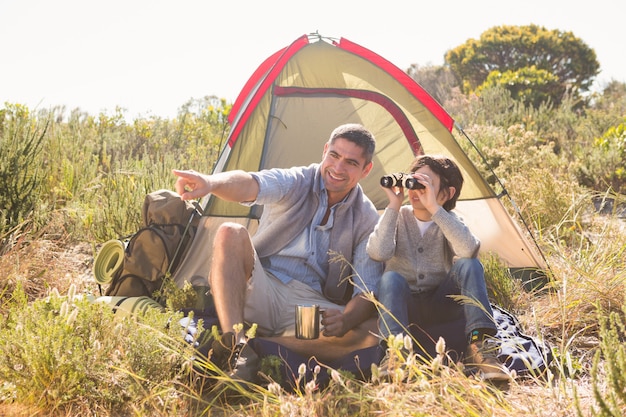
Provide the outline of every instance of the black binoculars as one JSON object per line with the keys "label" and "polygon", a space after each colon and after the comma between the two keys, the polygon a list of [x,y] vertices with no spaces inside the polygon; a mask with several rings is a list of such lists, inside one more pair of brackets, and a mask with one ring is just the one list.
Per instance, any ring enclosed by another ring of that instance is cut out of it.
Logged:
{"label": "black binoculars", "polygon": [[425,188],[423,184],[419,183],[418,180],[413,177],[412,174],[404,173],[394,173],[383,176],[380,181],[381,186],[387,188],[398,187],[402,187],[408,189],[421,189]]}

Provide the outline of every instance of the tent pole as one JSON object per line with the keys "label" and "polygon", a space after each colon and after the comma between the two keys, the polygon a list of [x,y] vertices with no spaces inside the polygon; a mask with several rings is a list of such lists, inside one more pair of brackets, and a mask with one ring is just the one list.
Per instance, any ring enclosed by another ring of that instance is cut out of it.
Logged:
{"label": "tent pole", "polygon": [[496,180],[501,188],[502,192],[497,195],[498,199],[504,196],[507,196],[515,212],[518,216],[523,225],[529,234],[538,251],[545,263],[548,270],[552,273],[552,271],[548,262],[536,239],[529,226],[521,214],[521,211],[515,202],[502,182],[496,174],[484,155],[474,142],[465,132],[459,124],[455,122],[454,124],[456,129],[460,132],[476,151],[482,160],[483,163]]}

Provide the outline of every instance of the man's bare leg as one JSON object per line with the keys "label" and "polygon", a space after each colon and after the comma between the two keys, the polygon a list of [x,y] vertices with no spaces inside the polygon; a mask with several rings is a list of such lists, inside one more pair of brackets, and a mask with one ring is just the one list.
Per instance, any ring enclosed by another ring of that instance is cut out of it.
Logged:
{"label": "man's bare leg", "polygon": [[[234,223],[223,223],[216,232],[213,247],[211,269],[209,280],[217,314],[221,328],[225,332],[233,331],[233,326],[244,323],[244,310],[247,282],[252,273],[254,262],[254,252],[248,231],[241,225]],[[243,336],[242,332],[235,334],[236,341],[240,341]]]}
{"label": "man's bare leg", "polygon": [[317,339],[309,340],[298,339],[294,336],[264,337],[263,338],[277,343],[305,357],[314,357],[321,362],[329,362],[340,358],[354,351],[368,347],[375,346],[379,343],[379,338],[375,335],[378,333],[377,318],[371,318],[354,329],[349,331],[342,337],[326,337],[322,335]]}

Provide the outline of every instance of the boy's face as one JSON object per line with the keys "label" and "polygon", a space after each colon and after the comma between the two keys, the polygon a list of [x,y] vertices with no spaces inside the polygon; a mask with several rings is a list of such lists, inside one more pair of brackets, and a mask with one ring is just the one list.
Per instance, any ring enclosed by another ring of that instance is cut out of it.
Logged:
{"label": "boy's face", "polygon": [[[418,177],[422,175],[428,177],[432,186],[432,191],[425,189],[408,190],[409,199],[414,209],[422,209],[424,208],[422,200],[426,198],[434,198],[439,205],[442,206],[448,201],[451,196],[445,190],[441,190],[440,187],[441,183],[439,175],[434,172],[429,166],[423,166],[416,170],[414,174],[420,174]],[[434,195],[430,196],[425,195],[430,192],[434,193]]]}

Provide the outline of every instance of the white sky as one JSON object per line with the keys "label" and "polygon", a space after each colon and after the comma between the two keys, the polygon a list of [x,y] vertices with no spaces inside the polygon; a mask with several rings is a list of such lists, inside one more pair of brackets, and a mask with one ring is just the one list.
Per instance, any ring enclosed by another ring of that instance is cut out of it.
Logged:
{"label": "white sky", "polygon": [[128,117],[174,117],[181,106],[190,99],[213,95],[233,101],[248,78],[264,59],[302,35],[317,31],[325,37],[343,37],[373,51],[405,70],[411,65],[442,65],[445,52],[495,26],[538,24],[552,30],[571,31],[596,52],[602,70],[596,84],[603,85],[612,79],[626,82],[626,3],[622,0],[595,0],[588,2],[565,0],[475,0],[317,0],[306,2],[276,0],[0,0],[0,109],[6,102],[24,104],[32,110],[63,105],[69,110],[77,108],[95,115],[102,111],[112,115],[116,106],[124,108]]}

